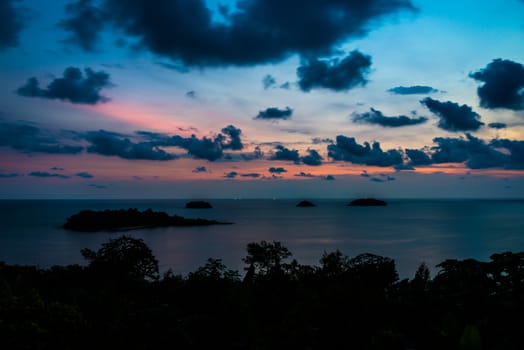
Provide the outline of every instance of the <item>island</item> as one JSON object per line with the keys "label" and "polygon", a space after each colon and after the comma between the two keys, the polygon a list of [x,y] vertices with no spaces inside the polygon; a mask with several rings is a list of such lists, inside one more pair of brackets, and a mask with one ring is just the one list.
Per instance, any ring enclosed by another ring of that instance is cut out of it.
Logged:
{"label": "island", "polygon": [[156,212],[149,209],[141,211],[135,208],[130,209],[110,210],[97,211],[89,210],[84,210],[67,218],[63,228],[69,230],[86,232],[109,231],[126,231],[136,229],[161,227],[182,226],[202,226],[226,224],[232,224],[228,222],[222,222],[198,218],[186,218],[176,215],[171,216],[164,212]]}
{"label": "island", "polygon": [[191,201],[186,203],[185,208],[192,209],[208,209],[212,208],[212,206],[209,202],[203,201]]}
{"label": "island", "polygon": [[317,206],[313,203],[309,201],[305,200],[301,201],[295,206],[300,207],[315,207]]}
{"label": "island", "polygon": [[385,206],[388,204],[384,201],[372,198],[361,198],[352,201],[347,205],[352,206]]}

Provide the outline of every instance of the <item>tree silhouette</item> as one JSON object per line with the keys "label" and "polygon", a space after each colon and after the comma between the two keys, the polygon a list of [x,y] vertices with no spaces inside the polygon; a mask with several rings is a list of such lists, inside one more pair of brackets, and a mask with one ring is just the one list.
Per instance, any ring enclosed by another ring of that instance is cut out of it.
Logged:
{"label": "tree silhouette", "polygon": [[139,280],[150,279],[154,280],[158,278],[158,261],[152,253],[151,249],[146,245],[142,239],[133,238],[125,235],[115,239],[110,239],[107,243],[103,243],[101,248],[96,252],[86,248],[81,250],[81,253],[85,259],[89,261],[89,267],[95,271],[107,275],[134,280]]}
{"label": "tree silhouette", "polygon": [[264,275],[273,272],[281,272],[282,260],[286,259],[292,255],[290,251],[285,247],[282,246],[280,242],[268,242],[263,240],[259,243],[252,242],[247,245],[247,251],[248,255],[242,259],[245,263],[249,265],[246,269],[249,273],[255,273],[260,275]]}

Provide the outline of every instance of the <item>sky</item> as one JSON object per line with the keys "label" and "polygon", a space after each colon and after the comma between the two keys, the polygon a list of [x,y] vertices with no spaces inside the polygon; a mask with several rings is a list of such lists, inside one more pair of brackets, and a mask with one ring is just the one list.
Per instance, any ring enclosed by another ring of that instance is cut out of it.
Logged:
{"label": "sky", "polygon": [[524,0],[487,1],[373,0],[81,0],[73,1],[1,0],[0,13],[0,198],[349,198],[365,196],[395,198],[524,198]]}

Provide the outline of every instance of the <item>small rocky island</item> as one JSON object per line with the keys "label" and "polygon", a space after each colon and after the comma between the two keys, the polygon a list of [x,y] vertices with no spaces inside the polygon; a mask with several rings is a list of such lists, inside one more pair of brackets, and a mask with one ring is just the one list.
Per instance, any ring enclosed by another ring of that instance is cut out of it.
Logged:
{"label": "small rocky island", "polygon": [[361,198],[352,201],[347,205],[352,206],[385,206],[388,204],[384,201],[372,198]]}
{"label": "small rocky island", "polygon": [[191,201],[186,203],[185,208],[192,209],[208,209],[212,208],[212,206],[209,202],[203,201]]}
{"label": "small rocky island", "polygon": [[300,207],[315,207],[317,206],[313,203],[309,201],[305,200],[301,201],[295,206]]}
{"label": "small rocky island", "polygon": [[232,224],[225,222],[221,222],[214,220],[186,218],[176,215],[171,216],[164,212],[156,212],[149,209],[142,211],[131,207],[130,209],[110,210],[97,211],[89,210],[82,211],[69,217],[62,228],[69,230],[86,232],[107,231],[123,231],[136,229],[162,227],[181,226],[203,226],[225,224]]}

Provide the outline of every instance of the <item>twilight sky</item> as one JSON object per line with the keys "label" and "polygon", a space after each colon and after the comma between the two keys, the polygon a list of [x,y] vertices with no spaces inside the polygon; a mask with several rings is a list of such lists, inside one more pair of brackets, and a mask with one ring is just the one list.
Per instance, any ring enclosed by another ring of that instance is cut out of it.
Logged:
{"label": "twilight sky", "polygon": [[0,198],[280,198],[377,196],[386,198],[441,197],[524,198],[524,0],[447,0],[107,0],[1,0],[0,11]]}

